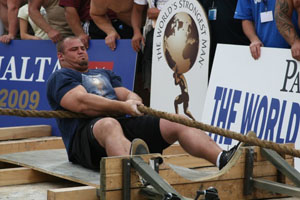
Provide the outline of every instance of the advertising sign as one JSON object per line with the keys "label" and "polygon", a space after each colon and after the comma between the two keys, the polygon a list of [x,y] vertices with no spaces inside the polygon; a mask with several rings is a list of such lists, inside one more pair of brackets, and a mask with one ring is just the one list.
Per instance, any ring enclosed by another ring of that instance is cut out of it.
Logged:
{"label": "advertising sign", "polygon": [[[250,53],[249,46],[227,45],[218,44],[206,98],[202,120],[205,123],[245,134],[249,131],[254,131],[259,139],[282,143],[295,143],[295,148],[300,149],[299,133],[300,117],[300,63],[293,59],[291,55],[290,49],[266,48],[262,48],[261,56],[258,60],[254,60]],[[225,149],[230,147],[237,143],[237,141],[210,133],[209,135],[219,144]],[[296,166],[298,170],[300,169],[299,160],[296,158]]]}
{"label": "advertising sign", "polygon": [[154,33],[152,67],[151,90],[150,104],[152,108],[169,112],[174,113],[182,114],[191,119],[201,119],[207,86],[208,78],[208,71],[210,36],[208,21],[204,10],[197,0],[192,0],[188,1],[176,0],[167,2],[167,3],[161,11],[157,20]]}
{"label": "advertising sign", "polygon": [[[13,108],[29,110],[51,110],[46,97],[46,82],[51,73],[60,68],[56,53],[55,45],[49,40],[14,40],[10,45],[0,44],[0,108]],[[123,81],[124,86],[131,90],[133,90],[135,70],[136,54],[132,48],[130,40],[119,40],[117,49],[113,52],[105,45],[104,40],[91,40],[88,51],[90,63],[90,68],[104,68],[112,70],[117,74],[121,76]],[[53,135],[60,135],[56,124],[55,119],[27,118],[12,116],[0,116],[0,127],[5,127],[29,125],[38,125],[42,124],[51,125],[53,129]]]}

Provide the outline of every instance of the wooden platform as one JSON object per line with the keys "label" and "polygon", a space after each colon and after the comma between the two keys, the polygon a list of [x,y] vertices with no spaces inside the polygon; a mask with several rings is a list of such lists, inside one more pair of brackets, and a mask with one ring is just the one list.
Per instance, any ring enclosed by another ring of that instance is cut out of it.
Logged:
{"label": "wooden platform", "polygon": [[[58,181],[64,179],[79,185],[74,187],[48,189],[47,200],[54,200],[73,199],[71,200],[88,199],[115,200],[122,199],[122,160],[129,157],[111,157],[102,159],[100,173],[68,162],[66,151],[60,138],[48,136],[47,130],[44,134],[35,137],[38,138],[27,138],[15,140],[10,139],[0,142],[0,186],[9,185],[15,185],[49,181]],[[218,189],[219,193],[220,199],[263,199],[279,197],[285,197],[282,195],[276,194],[257,189],[250,195],[243,195],[244,176],[245,166],[245,148],[241,149],[239,156],[222,170],[220,171],[210,163],[205,160],[193,157],[189,155],[178,145],[173,145],[164,151],[163,155],[157,154],[150,154],[141,157],[147,162],[151,159],[159,156],[163,158],[164,162],[159,167],[159,175],[176,189],[182,195],[190,198],[194,198],[198,189],[206,189],[212,186]],[[255,154],[254,162],[253,177],[276,181],[280,179],[287,183],[292,183],[287,178],[283,177],[271,163],[261,156],[260,148],[254,148]],[[132,199],[146,199],[140,193],[140,189],[144,187],[139,178],[135,170],[132,169],[130,174],[131,178],[131,182],[130,186]],[[293,166],[293,158],[287,155],[284,159]]]}
{"label": "wooden platform", "polygon": [[[234,199],[253,199],[277,197],[282,196],[263,191],[257,190],[250,196],[243,196],[242,189],[243,191],[244,166],[245,157],[242,151],[241,156],[230,166],[220,171],[206,161],[192,157],[186,154],[170,155],[151,154],[143,156],[144,160],[148,160],[153,157],[162,156],[165,163],[161,165],[159,174],[181,194],[188,197],[194,197],[197,190],[201,188],[205,189],[211,186],[216,187],[219,191],[220,198],[230,196]],[[93,191],[96,198],[96,188],[100,188],[101,199],[121,199],[122,187],[122,164],[121,162],[124,157],[111,157],[103,159],[101,163],[101,172],[96,172],[68,162],[66,152],[63,148],[56,150],[51,150],[31,151],[0,155],[0,161],[17,165],[53,176],[61,178],[88,186],[93,186],[88,188],[74,188],[70,191],[79,191],[83,192],[87,189]],[[259,148],[255,148],[256,156],[256,160],[254,168],[254,177],[261,177],[270,180],[277,181],[277,169],[260,156]],[[136,173],[132,169],[131,176],[131,180],[132,196],[136,199],[145,199],[139,193],[139,189],[143,187]],[[178,172],[190,174],[190,180],[179,175]],[[285,159],[293,165],[293,160],[290,156]],[[196,167],[195,161],[198,161],[198,167]],[[171,168],[169,163],[173,163]],[[64,188],[63,191],[68,192]],[[60,192],[56,190],[52,192]],[[192,169],[187,168],[192,167]]]}
{"label": "wooden platform", "polygon": [[82,166],[73,164],[68,161],[67,154],[65,149],[55,149],[51,150],[32,151],[16,153],[0,155],[0,161],[18,165],[29,168],[47,174],[51,175],[78,183],[91,186],[98,187],[99,189],[100,181],[100,175],[98,171],[95,171],[84,168]]}

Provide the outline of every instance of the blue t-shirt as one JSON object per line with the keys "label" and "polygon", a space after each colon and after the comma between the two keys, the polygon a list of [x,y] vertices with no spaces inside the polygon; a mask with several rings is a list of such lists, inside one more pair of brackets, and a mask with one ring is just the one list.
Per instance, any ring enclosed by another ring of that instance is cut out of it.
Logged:
{"label": "blue t-shirt", "polygon": [[[238,0],[238,2],[235,13],[234,18],[244,20],[249,20],[254,22],[256,33],[264,45],[266,47],[289,48],[289,45],[281,35],[277,29],[275,20],[274,15],[276,0]],[[261,13],[266,11],[272,11],[273,19],[272,21],[261,23]],[[296,28],[296,31],[299,32],[297,22],[297,14],[295,11],[293,14],[293,22]]]}
{"label": "blue t-shirt", "polygon": [[[74,88],[79,85],[82,85],[86,89],[88,93],[92,93],[104,97],[117,100],[117,97],[114,90],[115,87],[120,87],[122,86],[120,77],[116,75],[111,71],[102,69],[91,69],[87,72],[83,73],[67,68],[62,68],[62,69],[55,71],[49,78],[47,82],[47,95],[48,101],[50,105],[53,110],[66,110],[60,106],[60,102],[64,95],[70,90]],[[65,146],[69,154],[69,147],[77,128],[82,120],[78,119],[57,119],[56,120],[62,136]]]}

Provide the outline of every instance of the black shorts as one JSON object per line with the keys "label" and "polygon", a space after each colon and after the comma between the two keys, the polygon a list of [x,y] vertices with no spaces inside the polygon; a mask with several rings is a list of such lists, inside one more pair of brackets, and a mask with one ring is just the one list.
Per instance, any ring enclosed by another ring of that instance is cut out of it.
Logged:
{"label": "black shorts", "polygon": [[[106,151],[97,141],[92,133],[93,125],[102,118],[96,118],[91,120],[83,122],[79,127],[78,130],[73,139],[69,154],[69,158],[71,162],[77,163],[85,167],[92,169],[100,169],[100,161],[102,157],[107,157]],[[160,119],[156,117],[146,115],[141,117],[124,117],[116,118],[121,125],[126,138],[131,141],[136,138],[140,138],[144,140],[147,144],[151,153],[162,153],[163,149],[167,148],[171,144],[169,144],[162,138],[159,126]]]}

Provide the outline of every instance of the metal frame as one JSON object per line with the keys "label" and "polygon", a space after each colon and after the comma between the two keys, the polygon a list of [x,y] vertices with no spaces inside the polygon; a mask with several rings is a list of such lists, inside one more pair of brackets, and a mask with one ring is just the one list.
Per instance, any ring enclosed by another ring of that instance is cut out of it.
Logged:
{"label": "metal frame", "polygon": [[245,167],[245,171],[244,194],[247,195],[251,194],[253,192],[253,188],[257,188],[280,194],[286,194],[292,196],[300,197],[300,173],[282,158],[279,154],[274,151],[269,149],[261,148],[261,152],[263,156],[275,166],[281,173],[289,178],[297,187],[281,183],[271,181],[262,179],[253,178],[254,151],[249,148],[247,150]]}
{"label": "metal frame", "polygon": [[158,173],[159,165],[162,161],[161,157],[153,159],[154,165],[154,169],[139,156],[134,156],[129,159],[123,159],[123,200],[130,200],[130,170],[132,166],[141,176],[146,182],[145,186],[146,185],[151,185],[151,187],[147,187],[141,190],[145,196],[146,194],[150,199],[179,200],[183,200],[187,199],[182,196],[168,183],[163,179],[162,179]]}

